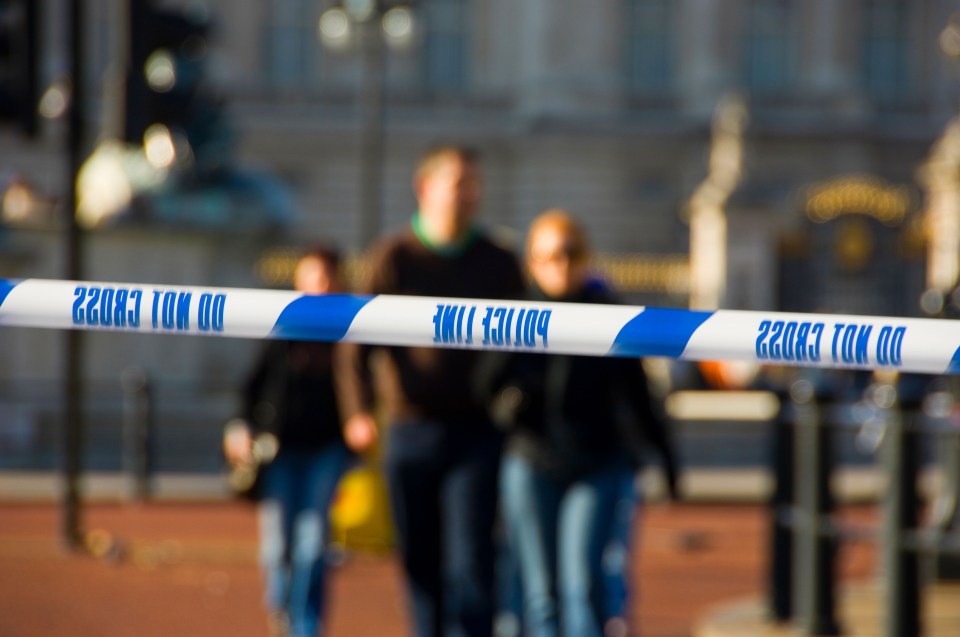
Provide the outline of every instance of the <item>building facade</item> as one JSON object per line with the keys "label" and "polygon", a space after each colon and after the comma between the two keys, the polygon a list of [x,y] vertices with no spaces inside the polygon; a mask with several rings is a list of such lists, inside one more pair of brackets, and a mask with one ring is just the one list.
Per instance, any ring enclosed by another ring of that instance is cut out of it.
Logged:
{"label": "building facade", "polygon": [[[566,207],[584,221],[599,252],[616,262],[634,300],[684,306],[689,302],[689,270],[675,267],[690,257],[692,197],[714,172],[718,107],[728,96],[739,95],[746,110],[732,180],[719,206],[726,227],[714,243],[721,250],[726,272],[715,293],[719,305],[732,308],[843,311],[885,314],[919,314],[918,297],[927,285],[929,192],[920,172],[960,104],[960,37],[951,0],[412,0],[414,33],[402,50],[382,41],[383,63],[371,62],[370,42],[356,38],[331,47],[321,36],[320,16],[340,2],[330,0],[179,0],[160,3],[203,14],[210,24],[207,68],[211,84],[225,100],[233,141],[230,152],[238,164],[267,172],[290,194],[294,212],[279,228],[234,223],[229,201],[217,200],[210,224],[192,224],[196,201],[179,202],[177,222],[189,229],[191,254],[222,255],[224,230],[244,247],[208,268],[188,258],[174,239],[151,255],[151,232],[162,219],[129,220],[121,232],[107,224],[92,231],[88,241],[100,247],[89,270],[91,278],[208,284],[256,284],[257,263],[272,249],[322,237],[359,252],[373,235],[403,226],[415,209],[409,178],[418,154],[431,143],[450,140],[474,144],[484,152],[487,191],[483,219],[517,247],[528,222],[546,207]],[[88,0],[86,62],[90,87],[89,146],[116,134],[122,114],[122,80],[129,38],[126,0]],[[66,176],[62,120],[44,122],[39,139],[27,140],[8,127],[0,131],[2,169],[22,176],[50,199],[62,198]],[[5,275],[58,277],[60,255],[43,222],[8,222],[3,243]],[[250,347],[210,354],[208,344],[195,344],[173,363],[165,346],[147,346],[143,364],[166,376],[213,367],[233,382]],[[41,0],[42,86],[52,83],[66,69],[66,0]],[[36,366],[36,375],[55,375],[58,351],[40,335],[0,333],[0,342],[26,338],[15,360],[0,365],[0,379],[11,379]],[[112,378],[124,363],[109,350],[89,352],[88,373]],[[130,235],[151,267],[129,267]],[[681,276],[644,276],[666,264]]]}

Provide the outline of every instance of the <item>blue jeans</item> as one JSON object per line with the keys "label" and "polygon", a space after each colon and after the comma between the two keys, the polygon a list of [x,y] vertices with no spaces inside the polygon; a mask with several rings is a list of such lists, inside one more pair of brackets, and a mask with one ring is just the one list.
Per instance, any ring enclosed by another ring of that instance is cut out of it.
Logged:
{"label": "blue jeans", "polygon": [[501,436],[492,429],[471,423],[404,422],[390,426],[385,463],[392,510],[410,599],[416,635],[420,637],[491,637],[494,603],[493,587],[495,554],[493,540]]}
{"label": "blue jeans", "polygon": [[604,551],[617,524],[616,505],[622,490],[624,476],[633,472],[625,463],[618,463],[577,480],[562,480],[537,472],[525,458],[511,454],[504,458],[501,479],[501,498],[503,514],[511,549],[518,560],[523,589],[524,622],[528,637],[602,637],[604,624],[609,612],[603,564]]}
{"label": "blue jeans", "polygon": [[628,603],[631,598],[629,567],[631,560],[633,542],[636,537],[634,522],[639,516],[643,500],[643,494],[634,471],[624,473],[619,479],[611,534],[604,549],[602,561],[602,568],[604,576],[605,624],[612,619],[619,622],[619,633],[607,627],[606,631],[613,637],[630,633],[629,608]]}
{"label": "blue jeans", "polygon": [[284,448],[265,469],[262,500],[260,504],[260,559],[266,580],[266,604],[271,611],[287,613],[292,637],[314,637],[321,634],[324,596],[325,548],[328,532],[328,510],[340,478],[349,465],[351,457],[344,444],[336,443],[317,451]]}

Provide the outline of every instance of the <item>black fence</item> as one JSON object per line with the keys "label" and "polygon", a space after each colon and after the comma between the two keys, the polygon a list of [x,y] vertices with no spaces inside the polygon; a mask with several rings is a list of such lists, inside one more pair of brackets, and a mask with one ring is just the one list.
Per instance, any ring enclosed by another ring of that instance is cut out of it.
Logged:
{"label": "black fence", "polygon": [[[854,372],[806,372],[780,387],[781,405],[778,421],[772,429],[772,466],[776,482],[771,498],[771,523],[768,606],[773,620],[792,623],[807,635],[839,635],[844,633],[837,614],[837,553],[842,541],[879,542],[884,637],[917,637],[924,634],[921,615],[923,586],[935,579],[960,579],[960,534],[958,530],[957,487],[960,482],[960,431],[954,407],[957,390],[952,380],[913,375],[884,379]],[[881,501],[881,523],[874,528],[839,523],[831,484],[838,436],[852,432],[861,450],[874,453],[886,480]],[[933,501],[927,503],[918,489],[922,469],[940,469],[942,487]]]}

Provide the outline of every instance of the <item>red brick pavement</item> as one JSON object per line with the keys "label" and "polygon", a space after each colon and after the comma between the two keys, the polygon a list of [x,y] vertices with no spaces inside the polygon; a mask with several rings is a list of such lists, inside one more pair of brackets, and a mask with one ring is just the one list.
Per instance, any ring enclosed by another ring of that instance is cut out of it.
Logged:
{"label": "red brick pavement", "polygon": [[[240,502],[208,504],[90,505],[84,515],[85,529],[104,531],[103,538],[117,538],[123,548],[101,559],[68,553],[57,543],[58,512],[52,504],[0,504],[0,637],[177,637],[202,636],[265,637],[267,625],[260,604],[261,584],[256,565],[256,530],[254,510]],[[765,511],[754,505],[673,504],[646,507],[632,576],[637,590],[635,609],[643,637],[683,637],[711,606],[763,591],[766,536]],[[397,564],[391,557],[355,556],[333,573],[329,637],[401,637],[409,635]],[[846,577],[865,577],[874,571],[874,550],[868,545],[852,545],[841,552],[841,570]],[[860,509],[852,514],[868,520],[875,516],[870,509]]]}

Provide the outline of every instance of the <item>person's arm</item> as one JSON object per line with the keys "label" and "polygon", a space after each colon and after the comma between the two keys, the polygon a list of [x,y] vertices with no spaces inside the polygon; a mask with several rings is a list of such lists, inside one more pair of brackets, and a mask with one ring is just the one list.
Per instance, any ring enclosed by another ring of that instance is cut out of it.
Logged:
{"label": "person's arm", "polygon": [[630,438],[639,438],[640,443],[646,443],[655,448],[662,460],[669,494],[672,499],[679,499],[678,465],[674,445],[664,418],[656,407],[649,388],[649,383],[640,361],[629,359],[621,359],[624,365],[624,379],[626,395],[630,398],[635,417],[626,420],[637,429]]}
{"label": "person's arm", "polygon": [[[340,410],[344,420],[343,426],[344,440],[351,449],[360,452],[370,449],[377,441],[379,436],[376,422],[373,416],[374,402],[374,383],[370,366],[370,357],[374,348],[369,345],[354,343],[339,343],[335,350],[334,364],[336,392]],[[391,292],[395,287],[396,268],[391,261],[389,252],[383,248],[371,252],[368,257],[369,265],[369,274],[359,287],[361,293],[373,295]]]}
{"label": "person's arm", "polygon": [[254,438],[257,432],[256,411],[263,398],[264,389],[267,384],[273,358],[279,344],[270,342],[263,347],[244,385],[241,400],[241,409],[239,415],[229,420],[224,427],[222,445],[225,458],[232,467],[249,463],[252,458]]}
{"label": "person's arm", "polygon": [[373,414],[373,382],[369,364],[369,358],[371,350],[370,346],[353,343],[340,343],[335,351],[335,382],[340,410],[344,417],[343,430],[344,440],[351,449],[358,452],[366,451],[374,445],[378,438],[378,431]]}

